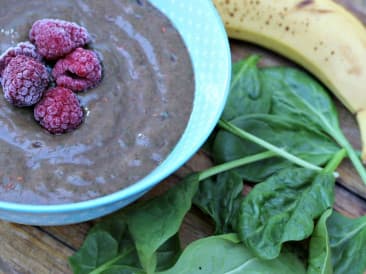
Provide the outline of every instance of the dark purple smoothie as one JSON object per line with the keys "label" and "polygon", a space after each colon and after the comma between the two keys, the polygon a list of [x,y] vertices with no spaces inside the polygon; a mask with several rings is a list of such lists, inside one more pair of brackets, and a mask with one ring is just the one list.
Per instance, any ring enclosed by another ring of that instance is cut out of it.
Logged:
{"label": "dark purple smoothie", "polygon": [[70,133],[54,136],[45,131],[33,120],[32,109],[17,108],[10,105],[0,95],[0,201],[6,201],[31,204],[56,204],[83,201],[108,194],[124,188],[145,176],[163,161],[179,139],[185,128],[191,112],[194,93],[194,79],[190,57],[180,36],[167,18],[146,1],[142,0],[70,0],[66,1],[50,0],[21,0],[3,2],[0,11],[0,52],[19,42],[28,40],[28,33],[34,21],[43,18],[57,18],[75,22],[87,28],[94,40],[89,46],[99,53],[102,59],[104,76],[99,86],[78,95],[86,113],[85,120],[80,128]]}

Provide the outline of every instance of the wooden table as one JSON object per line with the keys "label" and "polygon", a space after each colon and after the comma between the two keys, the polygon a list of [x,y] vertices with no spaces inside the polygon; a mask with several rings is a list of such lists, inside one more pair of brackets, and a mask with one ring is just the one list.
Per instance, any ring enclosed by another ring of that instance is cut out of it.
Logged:
{"label": "wooden table", "polygon": [[[0,221],[0,273],[33,273],[37,274],[48,273],[71,273],[67,260],[81,245],[86,234],[96,220],[88,222],[72,225],[53,227],[26,226]],[[366,214],[366,188],[348,161],[344,161],[338,170],[340,177],[337,182],[335,209],[348,216],[355,217]],[[209,220],[194,207],[186,217],[181,230],[181,237],[184,245],[195,239],[209,235],[213,232],[213,227]],[[209,158],[200,150],[193,158],[174,174],[168,178],[147,194],[144,198],[160,193],[168,188],[189,172],[203,169],[211,164]],[[244,43],[231,41],[232,56],[233,62],[253,52],[260,53],[263,57],[261,64],[270,65],[281,63],[293,64],[269,52]],[[360,149],[359,133],[355,121],[351,115],[338,103],[342,128],[352,144],[358,149]],[[366,24],[366,0],[337,0],[354,12]]]}

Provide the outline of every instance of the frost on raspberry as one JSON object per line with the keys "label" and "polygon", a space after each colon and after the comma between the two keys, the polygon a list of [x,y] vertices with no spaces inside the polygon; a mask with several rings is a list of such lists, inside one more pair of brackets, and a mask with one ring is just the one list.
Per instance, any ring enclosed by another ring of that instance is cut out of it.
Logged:
{"label": "frost on raspberry", "polygon": [[44,128],[49,132],[53,134],[60,134],[64,133],[69,132],[79,127],[82,122],[84,113],[81,107],[78,99],[76,95],[69,89],[61,87],[54,87],[47,91],[44,95],[41,101],[35,106],[34,111],[34,117],[37,122]]}
{"label": "frost on raspberry", "polygon": [[42,61],[42,58],[36,50],[35,46],[29,42],[20,42],[16,46],[8,48],[0,57],[0,77],[1,79],[4,70],[9,63],[11,59],[17,56],[22,55],[34,58],[38,61]]}
{"label": "frost on raspberry", "polygon": [[10,60],[10,61],[3,72],[1,82],[5,99],[10,103],[16,106],[21,107],[31,106],[37,103],[41,98],[49,83],[49,73],[46,67],[42,63],[31,57],[23,55],[18,55]]}
{"label": "frost on raspberry", "polygon": [[41,19],[34,23],[29,33],[29,38],[31,42],[35,43],[38,51],[45,59],[51,60],[55,60],[66,55],[78,47],[82,47],[91,41],[88,31],[83,27],[75,23],[57,19]]}
{"label": "frost on raspberry", "polygon": [[94,51],[81,48],[77,48],[72,52],[62,59],[58,60],[54,67],[52,71],[52,75],[55,80],[58,86],[66,87],[76,92],[84,91],[85,90],[94,87],[101,81],[102,77],[102,67],[97,55]]}

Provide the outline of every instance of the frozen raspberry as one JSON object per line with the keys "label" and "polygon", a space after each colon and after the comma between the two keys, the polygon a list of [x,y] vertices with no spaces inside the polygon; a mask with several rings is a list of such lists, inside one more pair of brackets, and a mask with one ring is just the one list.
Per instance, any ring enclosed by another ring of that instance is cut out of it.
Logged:
{"label": "frozen raspberry", "polygon": [[91,50],[87,50],[82,48],[77,48],[63,59],[58,60],[54,67],[52,71],[52,75],[56,81],[57,85],[61,86],[66,87],[76,92],[82,91],[96,86],[101,80],[102,76],[102,68],[96,53]]}
{"label": "frozen raspberry", "polygon": [[3,72],[3,76],[1,80],[5,99],[12,104],[19,107],[31,106],[38,102],[41,98],[43,93],[47,87],[49,82],[49,73],[46,67],[38,61],[29,56],[19,55],[10,60],[10,61]]}
{"label": "frozen raspberry", "polygon": [[83,111],[81,107],[78,99],[76,95],[70,90],[66,88],[60,87],[55,87],[47,91],[41,101],[35,106],[34,111],[34,116],[36,121],[38,121],[41,126],[51,133],[58,134],[65,133],[77,128],[81,124],[83,117]]}
{"label": "frozen raspberry", "polygon": [[4,70],[9,63],[11,59],[19,55],[22,55],[31,57],[39,61],[41,61],[42,57],[37,53],[36,48],[34,45],[29,42],[20,42],[14,47],[12,47],[6,50],[0,57],[0,77],[1,77]]}
{"label": "frozen raspberry", "polygon": [[88,32],[85,28],[80,26],[75,23],[57,19],[42,19],[35,22],[32,27],[29,33],[29,37],[31,42],[35,43],[38,51],[42,56],[49,60],[54,60],[66,55],[76,48],[84,45],[90,42],[90,36]]}

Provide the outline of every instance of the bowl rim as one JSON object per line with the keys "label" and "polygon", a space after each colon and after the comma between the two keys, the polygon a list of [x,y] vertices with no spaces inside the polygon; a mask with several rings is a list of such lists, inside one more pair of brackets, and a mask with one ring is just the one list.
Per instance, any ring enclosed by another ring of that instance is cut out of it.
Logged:
{"label": "bowl rim", "polygon": [[[215,127],[217,125],[213,123],[208,130],[207,138],[200,141],[193,146],[191,154],[183,159],[176,163],[173,169],[164,169],[158,173],[159,177],[155,173],[149,174],[131,185],[112,193],[84,201],[58,204],[31,204],[0,201],[0,210],[10,211],[16,213],[30,213],[34,214],[55,213],[64,214],[72,212],[88,210],[122,201],[125,199],[141,194],[142,195],[156,185],[173,173],[185,163],[199,150]],[[221,19],[211,0],[206,0],[208,9],[204,11],[207,13],[210,12],[212,16],[217,23],[220,35],[227,38],[225,42],[227,61],[226,66],[228,67],[227,71],[227,75],[223,75],[225,82],[224,98],[226,99],[229,93],[231,74],[231,53],[227,34]],[[225,106],[226,100],[222,100],[221,104],[219,107],[214,120],[218,121]],[[155,6],[153,2],[159,1],[160,0],[148,0]],[[164,13],[158,6],[157,8]],[[173,26],[175,21],[171,20],[173,24]]]}

